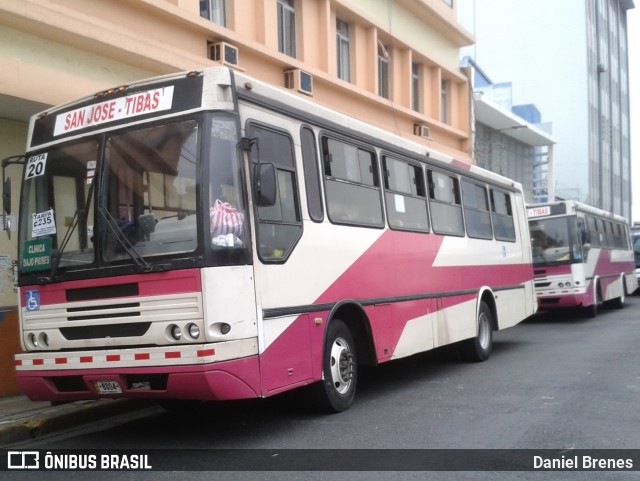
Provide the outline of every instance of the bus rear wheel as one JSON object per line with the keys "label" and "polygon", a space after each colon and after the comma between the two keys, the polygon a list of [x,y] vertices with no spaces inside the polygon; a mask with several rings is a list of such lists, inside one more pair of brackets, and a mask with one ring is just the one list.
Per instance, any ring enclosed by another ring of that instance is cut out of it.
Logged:
{"label": "bus rear wheel", "polygon": [[355,396],[357,380],[357,361],[354,342],[350,331],[346,324],[340,319],[334,319],[328,326],[326,334],[323,358],[323,379],[316,387],[316,401],[322,411],[335,413],[344,411],[350,407],[353,402]]}
{"label": "bus rear wheel", "polygon": [[491,354],[492,346],[493,324],[491,311],[486,303],[482,301],[479,308],[477,322],[477,333],[476,337],[462,341],[459,346],[461,355],[465,360],[473,362],[481,362],[487,360]]}

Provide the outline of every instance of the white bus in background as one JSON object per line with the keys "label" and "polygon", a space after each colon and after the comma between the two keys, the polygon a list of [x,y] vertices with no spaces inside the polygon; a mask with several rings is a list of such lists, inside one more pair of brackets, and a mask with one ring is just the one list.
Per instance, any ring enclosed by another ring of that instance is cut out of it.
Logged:
{"label": "white bus in background", "polygon": [[375,365],[456,342],[469,360],[484,361],[491,353],[493,331],[510,327],[536,312],[530,238],[521,186],[513,181],[456,160],[226,68],[212,68],[142,81],[51,109],[31,119],[20,209],[18,275],[23,353],[16,356],[17,376],[24,392],[33,400],[64,401],[105,397],[205,400],[265,397],[310,384],[317,401],[329,411],[345,410],[353,403],[360,365]]}
{"label": "white bus in background", "polygon": [[640,225],[636,223],[632,226],[631,231],[631,240],[633,248],[634,253],[635,269],[637,284],[636,292],[640,286]]}
{"label": "white bus in background", "polygon": [[605,302],[609,302],[620,308],[624,306],[626,296],[634,292],[637,286],[634,272],[633,253],[630,241],[628,224],[624,218],[575,201],[561,201],[552,203],[528,206],[532,243],[535,284],[539,307],[545,310],[580,306],[589,317],[595,317],[599,306]]}

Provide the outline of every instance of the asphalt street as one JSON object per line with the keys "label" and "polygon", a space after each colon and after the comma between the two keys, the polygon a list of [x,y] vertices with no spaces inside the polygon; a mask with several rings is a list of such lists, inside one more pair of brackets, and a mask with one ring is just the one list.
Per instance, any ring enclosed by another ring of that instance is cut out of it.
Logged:
{"label": "asphalt street", "polygon": [[[640,297],[632,296],[623,310],[605,309],[593,320],[569,312],[558,315],[538,314],[515,327],[495,334],[493,356],[485,363],[463,363],[453,348],[441,349],[362,371],[355,405],[348,411],[334,415],[319,415],[309,408],[304,390],[262,400],[205,404],[175,412],[155,409],[136,419],[118,418],[28,443],[20,449],[119,449],[137,452],[146,449],[186,450],[187,456],[176,455],[176,471],[187,470],[179,473],[154,472],[90,473],[92,479],[243,479],[350,479],[467,479],[640,480],[640,465],[635,472],[464,472],[353,471],[337,469],[330,458],[326,462],[331,471],[298,472],[218,471],[212,462],[209,471],[189,472],[189,458],[210,455],[209,449],[247,449],[266,450],[313,449],[322,458],[323,450],[500,449],[505,457],[513,449],[551,449],[555,450],[594,449],[640,449]],[[46,479],[69,479],[70,473],[47,473]],[[37,473],[21,473],[20,477],[5,479],[35,479]]]}

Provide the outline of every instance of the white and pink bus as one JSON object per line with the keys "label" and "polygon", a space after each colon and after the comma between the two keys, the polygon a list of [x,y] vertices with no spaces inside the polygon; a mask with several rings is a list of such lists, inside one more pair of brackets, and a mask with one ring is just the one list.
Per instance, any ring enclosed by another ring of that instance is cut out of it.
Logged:
{"label": "white and pink bus", "polygon": [[331,411],[347,410],[354,398],[359,366],[378,364],[456,342],[469,360],[484,361],[491,353],[493,331],[513,326],[536,311],[530,239],[523,194],[519,184],[322,107],[310,101],[225,68],[211,68],[133,83],[43,112],[31,119],[20,207],[18,275],[23,353],[15,357],[20,386],[31,399],[59,401],[107,397],[214,400],[266,397],[308,384],[320,405]]}
{"label": "white and pink bus", "polygon": [[624,218],[575,201],[561,201],[552,203],[527,206],[532,239],[533,259],[536,291],[540,309],[551,309],[573,307],[582,308],[588,317],[595,317],[599,306],[607,302],[621,309],[624,305],[626,296],[634,292],[636,288],[634,257],[631,246],[628,224]]}

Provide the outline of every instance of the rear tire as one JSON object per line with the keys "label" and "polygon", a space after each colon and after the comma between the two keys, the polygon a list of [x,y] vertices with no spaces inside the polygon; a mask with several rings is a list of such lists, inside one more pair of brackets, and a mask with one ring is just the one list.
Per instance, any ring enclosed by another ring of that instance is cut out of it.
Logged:
{"label": "rear tire", "polygon": [[486,303],[482,301],[479,308],[477,322],[477,336],[473,338],[462,341],[459,346],[460,352],[464,359],[471,362],[481,362],[487,360],[490,356],[492,349],[493,324],[491,311]]}
{"label": "rear tire", "polygon": [[355,396],[357,380],[357,361],[354,342],[350,331],[346,324],[340,319],[334,319],[328,326],[325,340],[323,358],[323,379],[316,385],[315,399],[320,409],[324,412],[336,413],[344,411],[350,407],[353,402]]}

